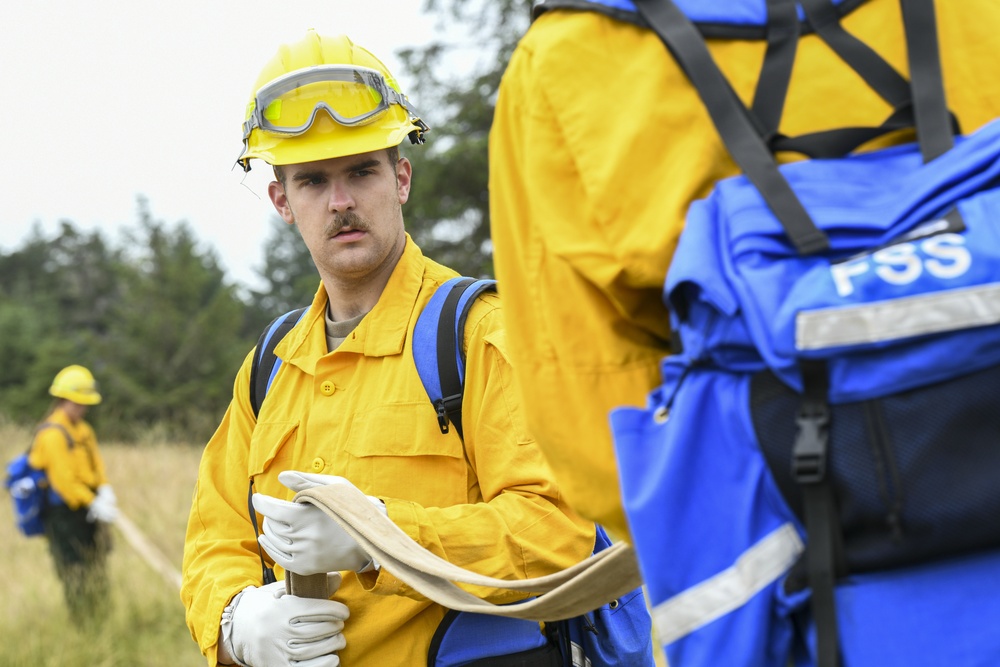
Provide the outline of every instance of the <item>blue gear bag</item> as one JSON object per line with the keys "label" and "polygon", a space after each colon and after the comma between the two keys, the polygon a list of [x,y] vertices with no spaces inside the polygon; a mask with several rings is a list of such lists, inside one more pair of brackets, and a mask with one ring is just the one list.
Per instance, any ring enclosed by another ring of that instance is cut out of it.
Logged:
{"label": "blue gear bag", "polygon": [[[864,135],[864,141],[907,125],[916,127],[919,142],[856,155],[857,137],[837,130],[796,145],[813,159],[777,167],[759,130],[735,95],[706,93],[725,85],[700,37],[669,0],[636,0],[636,5],[699,90],[722,138],[745,174],[719,182],[709,197],[692,205],[663,290],[683,350],[663,362],[663,381],[643,409],[621,408],[612,414],[624,504],[660,638],[672,667],[719,665],[738,667],[1000,665],[1000,489],[992,472],[999,469],[1000,309],[1000,120],[962,137],[944,104],[937,58],[932,3],[902,0],[911,50],[912,94],[899,95],[898,79],[873,77],[872,87],[895,105],[894,119]],[[806,13],[822,10],[825,0],[802,1]],[[844,44],[829,34],[819,33],[840,55]]]}
{"label": "blue gear bag", "polygon": [[[15,520],[18,529],[25,536],[36,536],[44,533],[44,511],[49,504],[62,504],[62,499],[50,487],[45,471],[34,468],[28,462],[31,446],[27,451],[7,463],[5,485],[13,500]],[[46,422],[40,425],[35,434],[46,428],[56,428],[63,433],[71,450],[75,444],[65,428],[58,424]]]}

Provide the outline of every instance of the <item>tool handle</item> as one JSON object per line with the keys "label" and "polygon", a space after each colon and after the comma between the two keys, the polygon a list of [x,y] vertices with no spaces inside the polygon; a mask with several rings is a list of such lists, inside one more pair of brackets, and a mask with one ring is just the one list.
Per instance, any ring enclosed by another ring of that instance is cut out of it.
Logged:
{"label": "tool handle", "polygon": [[328,583],[328,575],[324,573],[309,575],[300,575],[290,572],[286,572],[285,583],[286,581],[286,592],[291,595],[304,598],[321,599],[329,599],[330,593]]}

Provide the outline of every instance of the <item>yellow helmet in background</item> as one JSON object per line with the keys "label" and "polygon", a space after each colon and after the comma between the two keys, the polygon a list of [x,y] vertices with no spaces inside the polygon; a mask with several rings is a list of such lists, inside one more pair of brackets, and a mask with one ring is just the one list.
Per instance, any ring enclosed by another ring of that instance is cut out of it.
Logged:
{"label": "yellow helmet in background", "polygon": [[301,41],[282,46],[260,73],[248,105],[243,126],[244,151],[237,161],[247,172],[250,168],[249,159],[259,158],[271,165],[296,164],[374,151],[399,145],[408,135],[413,143],[423,143],[428,128],[419,117],[386,66],[369,51],[355,44],[347,36],[323,37],[311,29]]}
{"label": "yellow helmet in background", "polygon": [[100,403],[102,399],[97,390],[97,384],[92,374],[87,368],[77,365],[71,365],[61,370],[55,377],[49,389],[49,393],[53,396],[69,400],[82,405],[95,405]]}

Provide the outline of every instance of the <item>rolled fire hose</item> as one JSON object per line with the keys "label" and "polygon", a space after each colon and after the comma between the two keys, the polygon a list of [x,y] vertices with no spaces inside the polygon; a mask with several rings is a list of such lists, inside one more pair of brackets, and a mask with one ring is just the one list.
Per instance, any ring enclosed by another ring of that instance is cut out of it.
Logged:
{"label": "rolled fire hose", "polygon": [[[628,543],[620,542],[565,570],[539,578],[511,581],[484,576],[452,564],[429,551],[413,540],[381,512],[355,486],[334,484],[311,488],[297,493],[295,501],[312,503],[334,520],[390,573],[428,598],[449,609],[538,621],[557,621],[582,615],[616,599],[640,586],[642,581],[633,549]],[[455,582],[498,589],[522,591],[539,597],[514,605],[497,605],[479,598],[457,586]],[[287,573],[286,588],[300,597],[328,597],[326,574],[304,576]]]}

